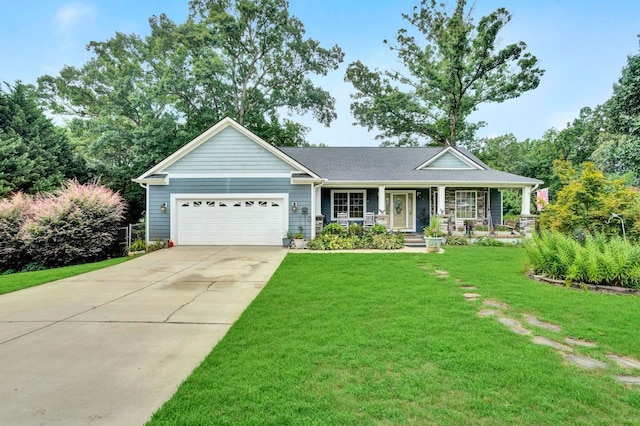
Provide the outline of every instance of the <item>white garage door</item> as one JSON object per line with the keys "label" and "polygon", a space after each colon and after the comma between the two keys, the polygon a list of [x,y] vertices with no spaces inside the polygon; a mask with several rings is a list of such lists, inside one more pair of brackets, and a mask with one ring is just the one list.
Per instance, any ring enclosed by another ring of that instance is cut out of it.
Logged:
{"label": "white garage door", "polygon": [[176,199],[177,222],[177,244],[186,245],[281,245],[284,226],[283,217],[285,204],[282,198],[203,198],[199,199]]}

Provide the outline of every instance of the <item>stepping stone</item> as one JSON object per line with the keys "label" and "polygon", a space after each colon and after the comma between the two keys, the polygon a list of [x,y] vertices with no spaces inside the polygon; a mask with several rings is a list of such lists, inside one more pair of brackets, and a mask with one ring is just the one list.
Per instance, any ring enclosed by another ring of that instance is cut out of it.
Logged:
{"label": "stepping stone", "polygon": [[541,321],[536,318],[533,316],[529,315],[525,315],[525,321],[529,324],[537,327],[542,328],[553,331],[559,332],[562,330],[560,326],[555,324],[550,323]]}
{"label": "stepping stone", "polygon": [[544,337],[540,336],[535,336],[532,343],[540,345],[548,346],[561,351],[566,352],[571,352],[572,348],[571,347]]}
{"label": "stepping stone", "polygon": [[582,356],[566,354],[561,354],[565,359],[571,362],[575,365],[589,370],[600,369],[606,368],[606,363],[590,358]]}
{"label": "stepping stone", "polygon": [[617,380],[627,384],[635,385],[640,386],[640,377],[632,376],[617,375],[616,378]]}
{"label": "stepping stone", "polygon": [[593,348],[598,346],[597,343],[589,341],[572,338],[568,337],[564,339],[565,342],[570,344],[573,345],[585,347],[589,347]]}
{"label": "stepping stone", "polygon": [[516,321],[510,318],[503,317],[499,317],[498,316],[497,321],[504,325],[508,327],[521,327],[521,325]]}
{"label": "stepping stone", "polygon": [[483,309],[478,312],[478,315],[481,317],[486,317],[498,315],[500,312],[496,310],[492,309]]}
{"label": "stepping stone", "polygon": [[434,270],[434,273],[440,276],[447,276],[450,274],[446,271],[440,270]]}
{"label": "stepping stone", "polygon": [[620,366],[624,368],[627,368],[640,369],[640,361],[631,358],[619,356],[614,354],[607,354],[608,358],[614,361]]}
{"label": "stepping stone", "polygon": [[490,300],[484,300],[483,303],[483,305],[496,308],[508,309],[508,304],[496,301]]}
{"label": "stepping stone", "polygon": [[467,285],[463,286],[460,286],[461,289],[470,290],[475,290],[476,288],[475,286]]}
{"label": "stepping stone", "polygon": [[482,296],[480,294],[476,293],[464,293],[463,296],[466,300],[471,301],[475,301],[478,297]]}
{"label": "stepping stone", "polygon": [[520,326],[516,327],[514,327],[510,328],[510,330],[518,334],[523,335],[527,335],[531,334],[531,331],[524,328]]}

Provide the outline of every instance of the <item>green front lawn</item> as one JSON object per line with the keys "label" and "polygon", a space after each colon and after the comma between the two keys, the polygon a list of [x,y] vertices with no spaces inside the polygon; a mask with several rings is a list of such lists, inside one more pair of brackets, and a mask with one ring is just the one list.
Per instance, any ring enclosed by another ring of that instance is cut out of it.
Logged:
{"label": "green front lawn", "polygon": [[[153,417],[151,425],[258,424],[324,425],[329,424],[445,424],[640,424],[640,387],[628,387],[613,379],[625,371],[611,363],[606,370],[587,371],[568,363],[553,348],[532,344],[531,337],[516,334],[492,318],[477,316],[485,298],[510,304],[504,313],[539,334],[559,341],[568,336],[596,341],[598,348],[581,348],[574,351],[603,361],[610,352],[640,359],[640,298],[587,293],[550,286],[527,279],[523,274],[526,253],[520,248],[480,247],[448,247],[445,254],[289,254],[270,282],[224,338],[164,406]],[[524,313],[562,326],[562,332],[538,330],[523,323]],[[476,301],[466,301],[462,295],[472,290],[483,296]],[[475,285],[477,290],[460,289],[463,284]]]}
{"label": "green front lawn", "polygon": [[106,260],[99,262],[64,267],[46,270],[30,272],[24,272],[0,276],[0,294],[4,294],[22,289],[47,283],[57,280],[81,274],[121,263],[129,259],[125,257]]}

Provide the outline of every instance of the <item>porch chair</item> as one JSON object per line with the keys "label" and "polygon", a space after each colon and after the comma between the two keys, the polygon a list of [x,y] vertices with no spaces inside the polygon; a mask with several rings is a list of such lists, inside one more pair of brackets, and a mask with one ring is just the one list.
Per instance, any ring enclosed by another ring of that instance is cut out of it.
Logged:
{"label": "porch chair", "polygon": [[367,230],[373,227],[375,223],[375,216],[373,212],[366,212],[364,218],[363,229]]}
{"label": "porch chair", "polygon": [[348,221],[347,213],[345,212],[339,212],[337,215],[337,221],[344,229],[348,229],[349,224]]}

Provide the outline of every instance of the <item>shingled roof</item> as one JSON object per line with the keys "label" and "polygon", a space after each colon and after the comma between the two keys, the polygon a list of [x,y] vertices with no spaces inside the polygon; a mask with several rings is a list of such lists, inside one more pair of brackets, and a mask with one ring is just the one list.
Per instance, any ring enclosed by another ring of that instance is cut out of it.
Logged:
{"label": "shingled roof", "polygon": [[544,183],[539,180],[491,169],[471,153],[461,147],[455,149],[477,165],[478,169],[442,169],[418,168],[442,152],[446,148],[438,147],[282,147],[280,150],[330,183],[362,182],[379,183],[408,182],[418,182],[426,184],[440,184],[526,186]]}

